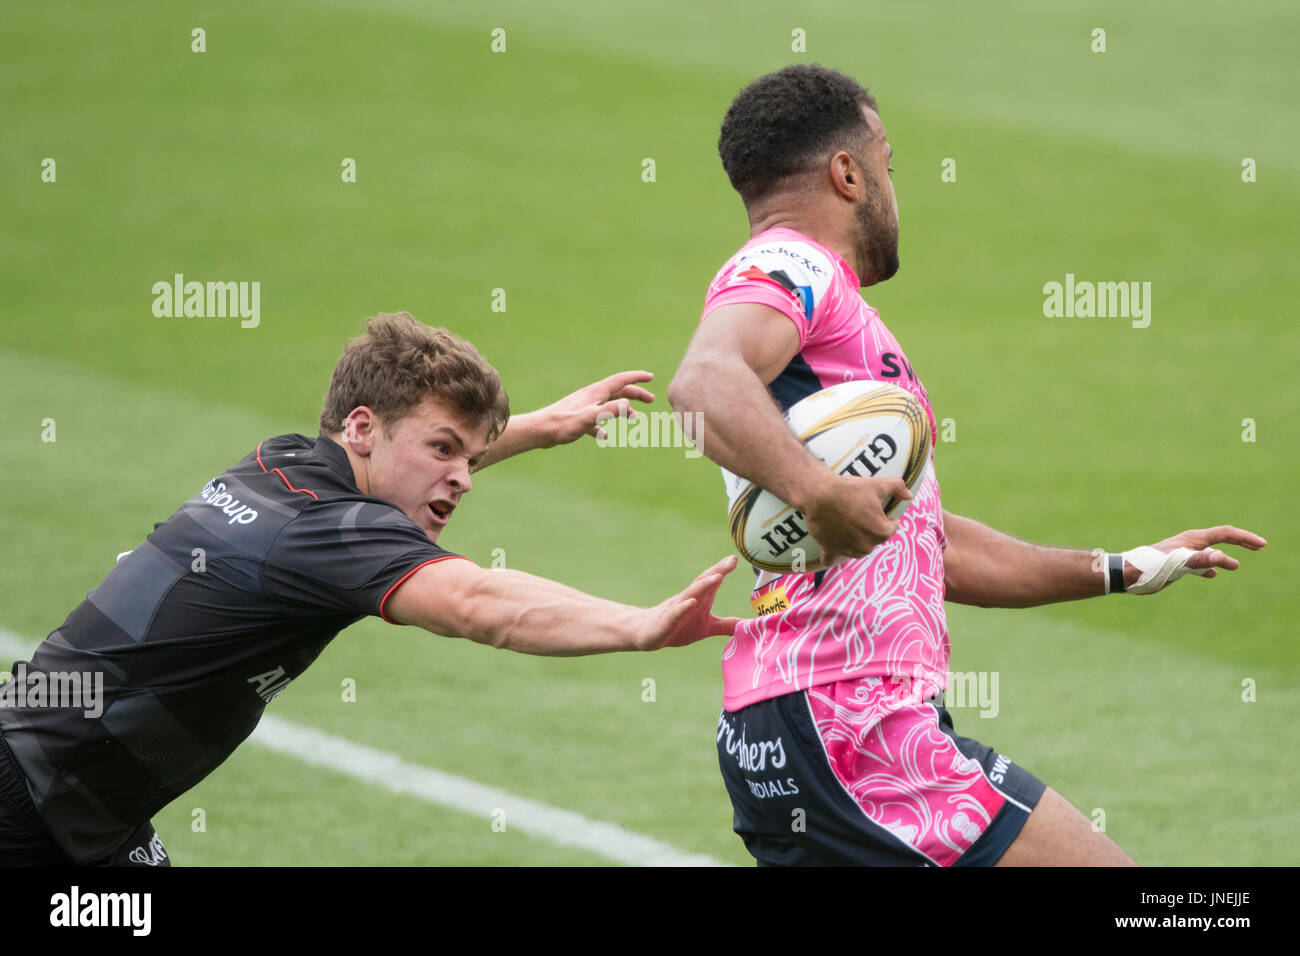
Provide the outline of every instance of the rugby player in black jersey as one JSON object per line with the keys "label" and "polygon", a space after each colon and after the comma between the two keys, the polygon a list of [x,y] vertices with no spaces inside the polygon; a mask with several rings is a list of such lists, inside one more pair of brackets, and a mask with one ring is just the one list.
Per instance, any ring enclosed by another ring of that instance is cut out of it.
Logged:
{"label": "rugby player in black jersey", "polygon": [[[472,486],[472,473],[513,455],[600,434],[599,420],[654,397],[640,385],[650,373],[630,371],[609,377],[534,413],[511,417],[499,376],[468,342],[397,312],[368,319],[366,333],[349,345],[334,371],[316,439],[290,434],[264,440],[240,462],[213,479],[129,553],[22,665],[0,692],[0,864],[166,865],[169,859],[149,817],[211,773],[252,732],[267,704],[310,664],[337,633],[367,614],[533,655],[577,655],[678,646],[734,630],[737,619],[712,615],[713,596],[736,560],[730,557],[703,572],[685,590],[648,609],[603,600],[520,571],[484,569],[439,547],[436,540]],[[77,677],[99,689],[93,708],[65,693]]]}

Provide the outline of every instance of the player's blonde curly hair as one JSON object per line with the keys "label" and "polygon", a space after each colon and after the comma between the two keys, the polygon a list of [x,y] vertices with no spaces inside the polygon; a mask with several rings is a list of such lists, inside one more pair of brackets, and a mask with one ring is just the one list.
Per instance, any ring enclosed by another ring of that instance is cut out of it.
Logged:
{"label": "player's blonde curly hair", "polygon": [[490,426],[489,440],[496,439],[504,428],[509,416],[508,398],[499,375],[469,342],[442,328],[433,328],[418,321],[408,312],[381,313],[365,320],[365,332],[349,343],[334,370],[320,419],[321,430],[331,434],[340,433],[350,412],[365,404],[390,428],[430,396],[458,412]]}

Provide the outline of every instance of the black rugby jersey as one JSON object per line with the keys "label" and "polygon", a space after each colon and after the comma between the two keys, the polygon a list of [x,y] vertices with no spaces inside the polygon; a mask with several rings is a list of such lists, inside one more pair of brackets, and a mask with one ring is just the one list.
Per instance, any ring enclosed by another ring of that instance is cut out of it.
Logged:
{"label": "black rugby jersey", "polygon": [[[33,801],[61,847],[78,863],[110,856],[142,822],[209,774],[253,731],[266,705],[312,662],[339,631],[366,615],[382,615],[384,600],[400,582],[424,564],[452,557],[392,503],[359,492],[345,450],[326,436],[285,435],[267,441],[196,494],[132,551],[121,556],[112,571],[34,652],[30,664],[14,666],[15,679],[0,689],[0,730],[26,774]],[[69,675],[81,675],[82,695],[73,694]],[[103,694],[87,703],[100,680]]]}

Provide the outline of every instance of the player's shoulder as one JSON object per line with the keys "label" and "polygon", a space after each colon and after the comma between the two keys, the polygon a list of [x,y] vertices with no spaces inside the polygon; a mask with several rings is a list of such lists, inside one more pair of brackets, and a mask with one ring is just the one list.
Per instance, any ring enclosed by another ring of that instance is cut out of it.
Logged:
{"label": "player's shoulder", "polygon": [[291,496],[298,507],[298,525],[311,524],[324,528],[334,528],[346,536],[358,539],[372,531],[385,538],[395,532],[427,541],[425,531],[394,503],[361,491],[356,484],[352,466],[345,448],[323,433],[314,439],[291,433],[263,441],[254,456],[256,469],[279,479],[271,481],[272,486]]}
{"label": "player's shoulder", "polygon": [[244,459],[211,481],[200,497],[226,493],[247,499],[280,526],[292,525],[293,537],[333,533],[357,538],[377,527],[381,536],[390,536],[393,528],[424,538],[424,531],[393,503],[360,491],[346,449],[325,434],[312,438],[299,434],[285,434],[262,440]]}
{"label": "player's shoulder", "polygon": [[828,283],[834,279],[837,269],[833,254],[824,247],[802,234],[790,229],[776,228],[765,232],[755,237],[741,249],[735,257],[737,264],[756,263],[789,270],[821,283]]}
{"label": "player's shoulder", "polygon": [[778,272],[798,285],[807,285],[820,290],[828,286],[836,277],[837,267],[833,254],[819,244],[802,234],[788,228],[775,228],[764,232],[753,238],[732,256],[718,273],[718,278],[727,282],[741,282],[747,279],[761,279],[760,272],[769,277],[777,277]]}
{"label": "player's shoulder", "polygon": [[733,298],[747,288],[758,292],[766,284],[779,286],[797,300],[796,304],[811,320],[815,308],[825,301],[839,273],[836,256],[817,242],[792,229],[781,227],[768,230],[754,237],[732,256],[716,274],[709,290],[708,299],[717,302],[720,297]]}
{"label": "player's shoulder", "polygon": [[[809,322],[824,311],[823,304],[833,297],[831,288],[838,275],[837,257],[824,247],[795,230],[781,227],[765,231],[754,237],[727,261],[715,276],[706,297],[706,307],[745,301],[756,301],[773,306],[794,318],[799,313]],[[773,289],[778,287],[782,293],[773,298]],[[794,310],[787,311],[786,303]]]}
{"label": "player's shoulder", "polygon": [[264,439],[229,472],[244,478],[263,477],[260,490],[284,501],[304,505],[309,501],[326,501],[360,494],[347,453],[339,444],[323,434],[313,439],[301,434],[291,433]]}

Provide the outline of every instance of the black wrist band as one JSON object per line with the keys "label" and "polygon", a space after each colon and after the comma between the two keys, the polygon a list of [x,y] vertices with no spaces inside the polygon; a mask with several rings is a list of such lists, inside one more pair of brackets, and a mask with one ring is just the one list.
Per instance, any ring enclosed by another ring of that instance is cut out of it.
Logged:
{"label": "black wrist band", "polygon": [[1122,554],[1112,553],[1108,555],[1108,570],[1111,594],[1120,594],[1125,593],[1126,589],[1124,577],[1124,559]]}

